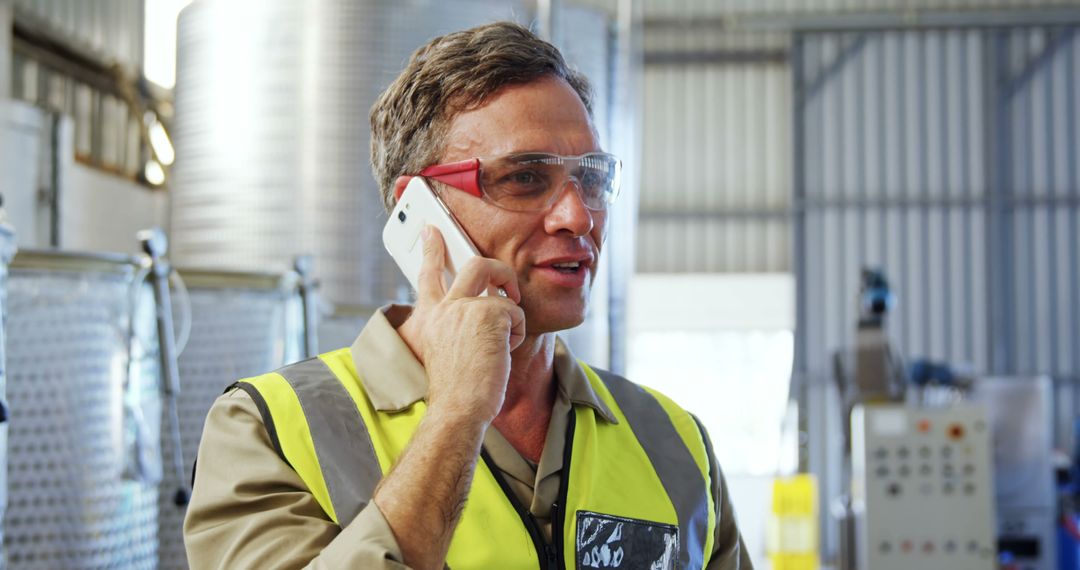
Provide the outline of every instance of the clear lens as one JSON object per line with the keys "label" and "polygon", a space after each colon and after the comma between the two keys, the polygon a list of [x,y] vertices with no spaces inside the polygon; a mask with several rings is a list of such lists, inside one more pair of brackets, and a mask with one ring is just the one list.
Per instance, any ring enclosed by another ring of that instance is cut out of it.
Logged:
{"label": "clear lens", "polygon": [[561,193],[567,182],[573,180],[587,208],[603,211],[617,196],[619,188],[621,165],[618,159],[606,153],[592,153],[575,157],[570,157],[541,153],[526,153],[491,159],[481,159],[481,187],[486,197],[500,207],[518,211],[538,211],[548,208]]}

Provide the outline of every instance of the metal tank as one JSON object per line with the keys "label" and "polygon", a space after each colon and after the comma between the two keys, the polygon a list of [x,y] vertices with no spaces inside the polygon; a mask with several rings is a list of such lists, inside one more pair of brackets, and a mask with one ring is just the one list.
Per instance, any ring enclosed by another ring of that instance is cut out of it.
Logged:
{"label": "metal tank", "polygon": [[296,255],[313,252],[322,296],[334,304],[374,305],[408,296],[405,282],[381,245],[381,231],[385,216],[369,164],[369,110],[379,92],[396,76],[413,50],[433,36],[500,19],[513,19],[526,13],[521,3],[490,0],[436,1],[268,0],[196,1],[180,14],[175,132],[177,155],[171,186],[173,261],[179,265],[236,270],[286,270]]}
{"label": "metal tank", "polygon": [[3,209],[0,207],[0,569],[6,568],[6,561],[4,545],[4,532],[3,519],[7,503],[7,468],[9,408],[6,396],[6,369],[5,342],[4,335],[7,329],[3,322],[7,320],[7,295],[8,265],[11,261],[16,250],[14,229],[3,221]]}
{"label": "metal tank", "polygon": [[[196,0],[180,16],[175,132],[177,160],[172,172],[172,260],[179,265],[236,270],[285,270],[297,254],[312,253],[326,309],[320,327],[320,349],[326,350],[350,344],[365,320],[356,310],[409,299],[409,288],[380,241],[385,216],[369,165],[369,108],[383,88],[397,75],[413,50],[436,35],[500,19],[528,20],[524,3],[487,0],[390,2],[386,0],[317,0],[301,3],[282,0],[221,2]],[[559,43],[570,63],[588,75],[596,88],[595,115],[602,142],[611,149],[613,78],[616,46],[614,28],[605,12],[565,5],[559,18]],[[579,357],[603,366],[609,365],[609,332],[611,284],[630,278],[625,265],[612,266],[603,256],[587,323],[565,335]],[[628,228],[609,234],[608,252],[614,243],[633,239]]]}
{"label": "metal tank", "polygon": [[11,264],[8,285],[6,332],[10,418],[8,470],[10,498],[5,518],[7,560],[14,568],[41,569],[153,569],[157,563],[157,486],[161,478],[159,439],[161,407],[160,379],[153,293],[144,280],[148,266],[144,258],[115,255],[20,251]]}
{"label": "metal tank", "polygon": [[[173,313],[178,331],[179,364],[181,384],[178,400],[181,438],[186,478],[191,476],[206,416],[215,399],[234,381],[266,372],[303,358],[303,317],[296,273],[248,273],[179,269],[173,280]],[[182,535],[185,506],[174,503],[175,490],[190,485],[190,480],[179,481],[171,470],[166,470],[159,497],[159,569],[188,569]],[[171,457],[174,445],[170,437],[161,437],[163,457]]]}

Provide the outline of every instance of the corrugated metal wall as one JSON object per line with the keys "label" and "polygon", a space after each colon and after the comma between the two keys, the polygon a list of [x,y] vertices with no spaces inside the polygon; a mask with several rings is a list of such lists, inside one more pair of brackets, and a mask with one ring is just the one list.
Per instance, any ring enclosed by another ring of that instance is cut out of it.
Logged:
{"label": "corrugated metal wall", "polygon": [[984,126],[983,32],[943,32],[811,35],[802,40],[795,72],[799,75],[802,139],[798,145],[802,163],[798,198],[805,209],[805,227],[798,237],[805,279],[804,340],[808,367],[828,366],[831,351],[853,341],[859,269],[866,265],[884,267],[901,300],[889,328],[901,351],[956,362],[970,362],[985,371],[988,367],[988,299],[985,285],[987,228],[985,203],[988,187],[983,141],[989,135]]}
{"label": "corrugated metal wall", "polygon": [[791,82],[786,58],[788,38],[779,35],[684,33],[663,30],[645,33],[643,153],[637,272],[779,272],[791,270],[789,249]]}
{"label": "corrugated metal wall", "polygon": [[[1080,44],[1074,27],[1052,28],[923,30],[801,34],[795,37],[792,54],[795,80],[795,255],[799,294],[798,368],[810,384],[806,397],[811,431],[810,468],[824,477],[826,499],[840,493],[841,450],[837,436],[842,418],[830,375],[832,351],[851,344],[854,331],[859,269],[865,265],[881,266],[891,278],[900,303],[890,320],[890,335],[903,355],[971,365],[975,372],[1014,375],[1051,374],[1060,388],[1070,388],[1080,374],[1080,295],[1080,196],[1077,93],[1080,88]],[[1077,409],[1059,405],[1060,418],[1073,418]],[[835,544],[831,528],[826,528],[827,549]]]}
{"label": "corrugated metal wall", "polygon": [[143,26],[144,0],[14,0],[16,11],[21,16],[27,16],[45,25],[48,29],[72,43],[97,55],[124,65],[129,71],[141,73],[143,57]]}
{"label": "corrugated metal wall", "polygon": [[995,35],[993,42],[1004,60],[1000,80],[1007,86],[999,96],[1003,145],[994,156],[1000,170],[1000,186],[1005,213],[1003,230],[1013,238],[1012,261],[1006,272],[1010,280],[1004,295],[1016,300],[1002,327],[1013,336],[1005,342],[1014,346],[994,367],[1006,373],[1044,372],[1060,377],[1080,375],[1080,155],[1077,133],[1080,129],[1080,27],[1021,30]]}
{"label": "corrugated metal wall", "polygon": [[[1067,10],[1067,3],[955,0],[811,0],[756,0],[716,2],[705,0],[681,0],[670,2],[643,2],[644,46],[643,177],[638,235],[637,270],[643,272],[735,272],[792,271],[789,222],[791,186],[791,116],[792,102],[788,48],[791,28],[825,26],[831,17],[855,14],[906,14],[916,23],[916,11],[958,11],[974,21],[993,10],[1024,8],[1011,12],[1028,18],[1049,6]],[[617,3],[612,0],[578,1],[614,12]],[[849,23],[839,18],[834,25],[841,28]]]}
{"label": "corrugated metal wall", "polygon": [[[140,136],[141,125],[117,77],[134,78],[141,76],[143,56],[143,0],[13,0],[17,31],[12,46],[10,78],[10,96],[73,118],[75,125],[75,154],[81,161],[133,180],[139,176],[149,152]],[[94,64],[86,65],[69,59],[41,46],[54,40],[86,56]],[[122,73],[114,75],[112,65],[119,65]],[[26,34],[35,37],[36,41],[26,41]]]}

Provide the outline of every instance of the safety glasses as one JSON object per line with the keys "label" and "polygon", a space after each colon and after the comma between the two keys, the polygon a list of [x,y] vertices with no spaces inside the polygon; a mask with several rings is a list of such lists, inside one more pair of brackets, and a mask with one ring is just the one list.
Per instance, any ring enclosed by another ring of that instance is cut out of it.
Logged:
{"label": "safety glasses", "polygon": [[613,154],[594,152],[576,156],[564,156],[546,153],[520,153],[491,158],[475,158],[458,162],[430,166],[420,171],[420,175],[464,191],[504,209],[522,212],[533,212],[546,210],[559,199],[568,182],[574,182],[585,206],[594,211],[603,211],[618,197],[622,164]]}

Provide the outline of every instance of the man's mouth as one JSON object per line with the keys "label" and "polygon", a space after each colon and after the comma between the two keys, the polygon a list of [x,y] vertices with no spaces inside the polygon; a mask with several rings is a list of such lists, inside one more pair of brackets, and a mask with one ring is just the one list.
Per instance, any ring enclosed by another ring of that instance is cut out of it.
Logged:
{"label": "man's mouth", "polygon": [[561,286],[574,288],[583,286],[590,275],[594,259],[590,254],[574,254],[550,257],[539,261],[535,267],[543,272],[551,282]]}
{"label": "man's mouth", "polygon": [[557,263],[551,264],[551,267],[563,273],[575,273],[579,271],[582,267],[581,262],[573,261],[569,262]]}

